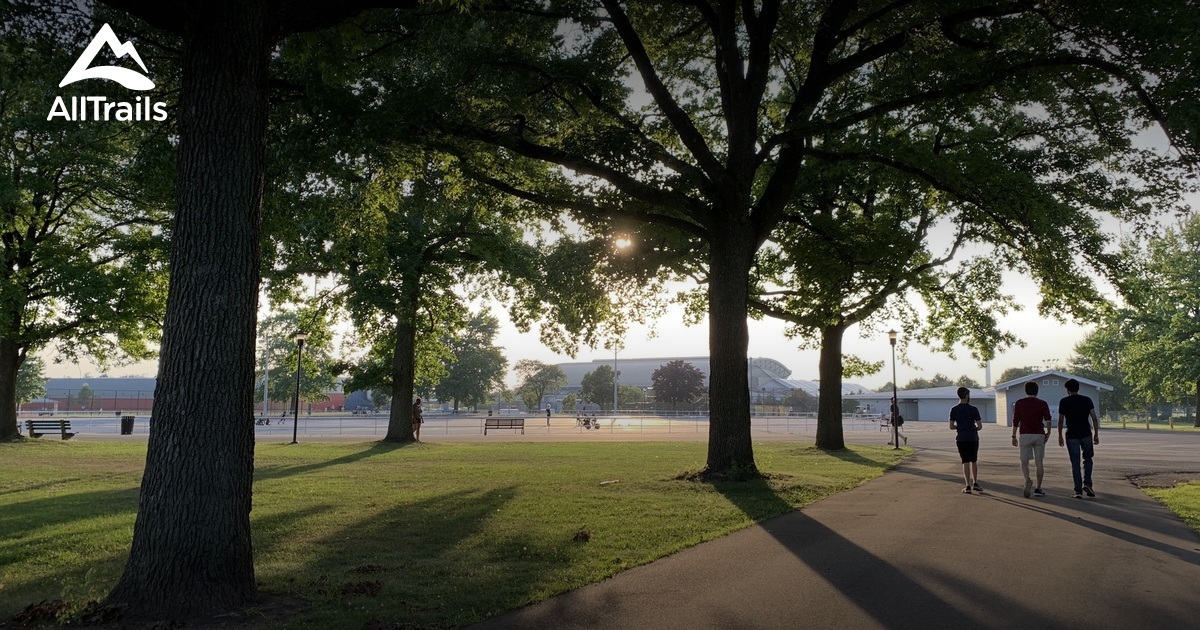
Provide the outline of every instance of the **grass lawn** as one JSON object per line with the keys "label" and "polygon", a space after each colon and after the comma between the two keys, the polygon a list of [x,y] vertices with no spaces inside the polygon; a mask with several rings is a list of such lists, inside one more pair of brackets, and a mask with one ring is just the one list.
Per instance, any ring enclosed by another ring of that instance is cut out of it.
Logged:
{"label": "grass lawn", "polygon": [[[1194,422],[1190,420],[1185,421],[1183,418],[1176,418],[1173,425],[1164,420],[1155,420],[1149,423],[1149,430],[1164,430],[1190,432],[1200,432],[1200,428],[1194,426]],[[1147,430],[1147,425],[1144,418],[1137,420],[1131,418],[1124,423],[1120,422],[1112,422],[1106,419],[1102,419],[1100,425],[1102,430],[1114,429],[1123,430]]]}
{"label": "grass lawn", "polygon": [[1200,532],[1200,482],[1194,482],[1179,484],[1172,488],[1144,488],[1145,492],[1160,501],[1178,515],[1194,529]]}
{"label": "grass lawn", "polygon": [[[567,591],[812,502],[882,474],[909,451],[859,445],[832,455],[795,443],[756,443],[756,462],[771,479],[739,483],[710,484],[680,480],[681,474],[702,467],[707,445],[701,442],[434,444],[403,446],[309,442],[298,445],[267,443],[258,444],[252,518],[257,576],[263,592],[291,595],[309,602],[309,608],[291,617],[286,628],[362,627],[368,622],[463,625]],[[104,596],[118,577],[129,549],[146,446],[142,443],[43,440],[0,445],[0,624],[32,602],[60,597],[74,607]]]}

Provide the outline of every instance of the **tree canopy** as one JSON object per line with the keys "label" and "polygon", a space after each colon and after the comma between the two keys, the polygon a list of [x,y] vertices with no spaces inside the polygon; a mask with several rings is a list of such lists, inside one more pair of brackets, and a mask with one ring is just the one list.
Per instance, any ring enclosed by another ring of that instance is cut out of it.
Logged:
{"label": "tree canopy", "polygon": [[936,373],[932,378],[915,378],[911,380],[902,387],[906,390],[917,389],[924,389],[950,386],[955,385],[955,382],[945,375],[941,373]]}
{"label": "tree canopy", "polygon": [[547,394],[556,392],[568,383],[567,377],[564,371],[556,365],[550,365],[533,359],[522,359],[516,363],[514,370],[520,380],[517,389],[517,393],[528,409],[536,409],[540,407],[540,401]]}
{"label": "tree canopy", "polygon": [[1130,287],[1127,302],[1106,312],[1097,328],[1076,349],[1080,368],[1097,370],[1099,379],[1119,387],[1113,396],[1117,407],[1135,403],[1140,407],[1163,400],[1177,402],[1200,394],[1200,240],[1200,218],[1190,216],[1139,243],[1130,241],[1125,250],[1132,263],[1123,282]]}
{"label": "tree canopy", "polygon": [[499,322],[495,317],[481,313],[471,315],[464,328],[447,343],[453,362],[449,367],[447,375],[433,389],[437,399],[445,401],[453,401],[456,412],[460,403],[473,408],[486,403],[493,388],[501,383],[507,371],[507,362],[500,348],[495,345],[495,338],[498,332]]}
{"label": "tree canopy", "polygon": [[656,401],[672,405],[691,403],[704,393],[704,387],[705,375],[692,364],[681,360],[676,360],[665,364],[656,369],[651,376]]}
{"label": "tree canopy", "polygon": [[[296,395],[298,358],[302,367],[299,395],[301,401],[311,403],[328,400],[327,394],[336,384],[340,365],[333,353],[333,333],[330,318],[317,307],[309,306],[273,313],[259,323],[260,337],[263,342],[263,356],[270,377],[267,391],[269,401],[291,403]],[[297,357],[299,346],[293,335],[301,331],[308,335],[304,343],[303,356]],[[262,392],[263,364],[260,360],[256,378],[256,392]]]}
{"label": "tree canopy", "polygon": [[18,404],[24,404],[38,398],[45,396],[46,392],[45,385],[47,378],[44,373],[45,363],[39,356],[32,356],[23,361],[17,375],[16,390],[16,397]]}
{"label": "tree canopy", "polygon": [[[47,110],[58,94],[77,95],[83,87],[69,86],[61,90],[45,78],[62,72],[78,54],[72,38],[84,34],[89,26],[80,16],[65,12],[56,19],[57,30],[45,33],[46,24],[14,10],[0,26],[0,67],[6,69],[0,77],[0,256],[4,264],[0,266],[0,440],[15,436],[16,383],[21,366],[31,354],[51,345],[64,358],[93,357],[103,367],[126,360],[153,357],[166,298],[166,232],[172,153],[163,124],[113,121],[89,124],[47,120]],[[90,94],[119,95],[111,86],[87,86]]]}
{"label": "tree canopy", "polygon": [[[612,365],[602,364],[583,375],[579,392],[580,397],[587,402],[599,405],[602,408],[613,409],[614,371]],[[619,379],[619,370],[616,374]]]}
{"label": "tree canopy", "polygon": [[1011,367],[1004,370],[1000,375],[997,381],[999,383],[1005,383],[1018,380],[1042,371],[1038,366],[1023,366],[1021,367]]}
{"label": "tree canopy", "polygon": [[[754,466],[749,433],[745,316],[757,291],[771,290],[769,274],[754,270],[760,252],[796,245],[785,227],[804,228],[799,234],[851,236],[878,221],[880,239],[860,245],[870,255],[892,256],[884,270],[911,259],[913,265],[870,291],[868,305],[877,310],[902,286],[921,287],[926,296],[994,296],[977,290],[995,275],[996,265],[980,261],[947,277],[964,284],[957,292],[920,270],[933,259],[917,234],[952,208],[967,239],[998,244],[1002,262],[1027,270],[1043,284],[1043,309],[1092,305],[1096,289],[1056,270],[1110,267],[1091,210],[1112,211],[1124,217],[1142,215],[1156,195],[1168,196],[1183,164],[1133,147],[1136,132],[1154,123],[1176,139],[1188,130],[1189,100],[1159,79],[1188,83],[1195,78],[1150,48],[1170,14],[1180,16],[1178,37],[1195,38],[1185,27],[1196,19],[1180,5],[1156,2],[1136,20],[1118,23],[1101,11],[1059,3],[1051,9],[1001,2],[648,3],[629,5],[608,0],[558,4],[552,21],[527,12],[528,32],[555,33],[549,47],[479,35],[461,42],[457,52],[474,62],[436,76],[438,92],[462,96],[458,105],[441,110],[430,120],[463,155],[483,146],[556,165],[577,177],[572,187],[541,188],[489,161],[486,181],[524,199],[563,208],[578,220],[630,235],[639,256],[670,272],[700,279],[706,292],[692,307],[709,316],[712,400],[708,468],[714,473]],[[983,303],[971,318],[959,317],[971,300],[934,301],[933,334],[986,346],[1002,338]],[[872,212],[878,201],[928,199],[929,215]],[[903,184],[874,191],[845,185],[869,168]],[[483,86],[521,99],[476,99],[469,88]],[[841,362],[830,360],[821,382],[841,378]],[[1066,239],[1075,249],[1041,246],[1050,237]],[[1176,58],[1195,58],[1193,47],[1175,46]],[[835,206],[852,210],[831,223]],[[846,205],[853,193],[868,203]],[[839,448],[838,434],[824,446]]]}

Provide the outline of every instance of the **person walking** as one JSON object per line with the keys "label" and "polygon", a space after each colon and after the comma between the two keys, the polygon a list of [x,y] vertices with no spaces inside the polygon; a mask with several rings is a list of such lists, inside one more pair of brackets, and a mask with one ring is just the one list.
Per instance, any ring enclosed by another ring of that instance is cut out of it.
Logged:
{"label": "person walking", "polygon": [[[900,414],[896,397],[891,398],[891,417],[894,435],[899,437],[899,439],[903,441],[903,445],[907,445],[907,437],[900,431],[904,423],[904,417]],[[894,437],[887,442],[888,445],[893,445]]]}
{"label": "person walking", "polygon": [[414,440],[419,442],[419,435],[423,419],[422,399],[418,397],[413,404],[412,409],[412,419]]}
{"label": "person walking", "polygon": [[[1024,497],[1045,497],[1042,487],[1044,472],[1043,464],[1045,447],[1050,435],[1052,420],[1048,404],[1037,396],[1039,389],[1037,382],[1031,381],[1025,384],[1026,397],[1017,400],[1013,407],[1012,421],[1013,425],[1012,444],[1020,449],[1021,468],[1025,482],[1023,492]],[[1030,459],[1034,459],[1036,470],[1036,487],[1030,475],[1029,465]],[[1018,429],[1021,436],[1018,441]]]}
{"label": "person walking", "polygon": [[[1066,447],[1071,462],[1074,486],[1073,498],[1081,498],[1083,492],[1089,497],[1095,497],[1092,485],[1092,478],[1094,446],[1099,444],[1099,426],[1094,404],[1090,398],[1079,394],[1079,382],[1073,378],[1066,381],[1064,385],[1069,395],[1059,402],[1058,431],[1058,440],[1060,447]],[[1065,441],[1063,431],[1064,419],[1066,426]]]}
{"label": "person walking", "polygon": [[982,420],[978,409],[969,403],[970,397],[970,390],[965,387],[959,387],[957,393],[959,400],[959,404],[952,408],[949,415],[950,430],[957,430],[956,443],[962,463],[965,486],[962,492],[968,494],[974,492],[983,492],[978,482],[978,469],[977,460],[980,441],[979,432],[982,428]]}

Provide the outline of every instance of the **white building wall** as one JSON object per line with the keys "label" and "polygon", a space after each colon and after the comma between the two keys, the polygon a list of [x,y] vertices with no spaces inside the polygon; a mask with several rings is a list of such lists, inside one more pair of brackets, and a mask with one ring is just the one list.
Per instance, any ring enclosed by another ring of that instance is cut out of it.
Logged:
{"label": "white building wall", "polygon": [[[1057,427],[1058,419],[1058,407],[1061,399],[1068,395],[1064,383],[1069,378],[1059,374],[1042,375],[1036,379],[1039,386],[1037,397],[1047,402],[1050,409],[1053,422],[1053,426]],[[1025,380],[1014,384],[1007,388],[996,390],[996,412],[998,424],[1002,426],[1012,426],[1011,417],[1013,406],[1017,400],[1026,396],[1024,389]],[[1099,395],[1099,389],[1092,385],[1081,383],[1079,393],[1092,399],[1093,403],[1098,407]]]}
{"label": "white building wall", "polygon": [[[948,423],[950,410],[958,404],[958,400],[938,399],[919,400],[919,420],[923,421],[942,422]],[[988,399],[972,400],[969,402],[978,409],[982,420],[985,424],[996,422],[996,405],[994,400]]]}

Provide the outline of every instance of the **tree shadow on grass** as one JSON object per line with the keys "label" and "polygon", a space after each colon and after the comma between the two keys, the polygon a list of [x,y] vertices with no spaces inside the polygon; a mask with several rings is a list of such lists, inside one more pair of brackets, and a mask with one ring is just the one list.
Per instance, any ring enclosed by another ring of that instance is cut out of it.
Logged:
{"label": "tree shadow on grass", "polygon": [[[327,461],[291,466],[280,465],[256,466],[254,473],[255,479],[273,479],[315,472],[326,468],[353,463],[372,457],[390,453],[415,446],[415,443],[393,443],[378,441],[370,443],[361,450]],[[292,448],[296,446],[288,443],[280,443],[273,446],[280,448]]]}
{"label": "tree shadow on grass", "polygon": [[40,490],[60,485],[65,485],[80,482],[84,480],[81,476],[69,478],[57,479],[38,483],[4,489],[0,489],[0,496],[22,492]]}
{"label": "tree shadow on grass", "polygon": [[857,452],[847,448],[831,451],[821,451],[826,455],[855,465],[882,470],[886,470],[898,465],[903,461],[893,464],[865,457]]}
{"label": "tree shadow on grass", "polygon": [[4,505],[0,512],[0,564],[6,572],[18,567],[28,568],[11,574],[4,588],[0,588],[0,624],[32,601],[57,597],[73,597],[84,598],[102,596],[107,586],[106,580],[118,573],[128,553],[128,538],[120,536],[121,543],[110,545],[117,528],[126,527],[131,536],[137,506],[138,488],[135,482],[127,487],[76,493],[34,499]]}
{"label": "tree shadow on grass", "polygon": [[28,500],[4,505],[0,513],[0,532],[12,536],[21,535],[38,528],[54,528],[60,525],[84,519],[136,513],[138,504],[139,484],[134,482],[127,487],[59,495]]}
{"label": "tree shadow on grass", "polygon": [[760,477],[744,481],[726,481],[711,483],[712,487],[729,501],[754,522],[758,522],[784,514],[793,510],[793,505],[780,496],[770,483],[767,478]]}
{"label": "tree shadow on grass", "polygon": [[[528,599],[530,572],[522,564],[543,562],[548,550],[536,548],[520,531],[495,531],[490,525],[493,518],[516,494],[513,486],[481,490],[459,490],[393,506],[338,528],[330,529],[305,552],[311,559],[302,569],[264,578],[275,588],[284,587],[294,595],[313,601],[315,606],[292,621],[316,627],[353,626],[370,620],[344,618],[348,614],[362,614],[363,608],[372,608],[374,617],[385,621],[423,624],[470,621],[519,605]],[[281,553],[296,553],[285,540],[271,543]]]}

